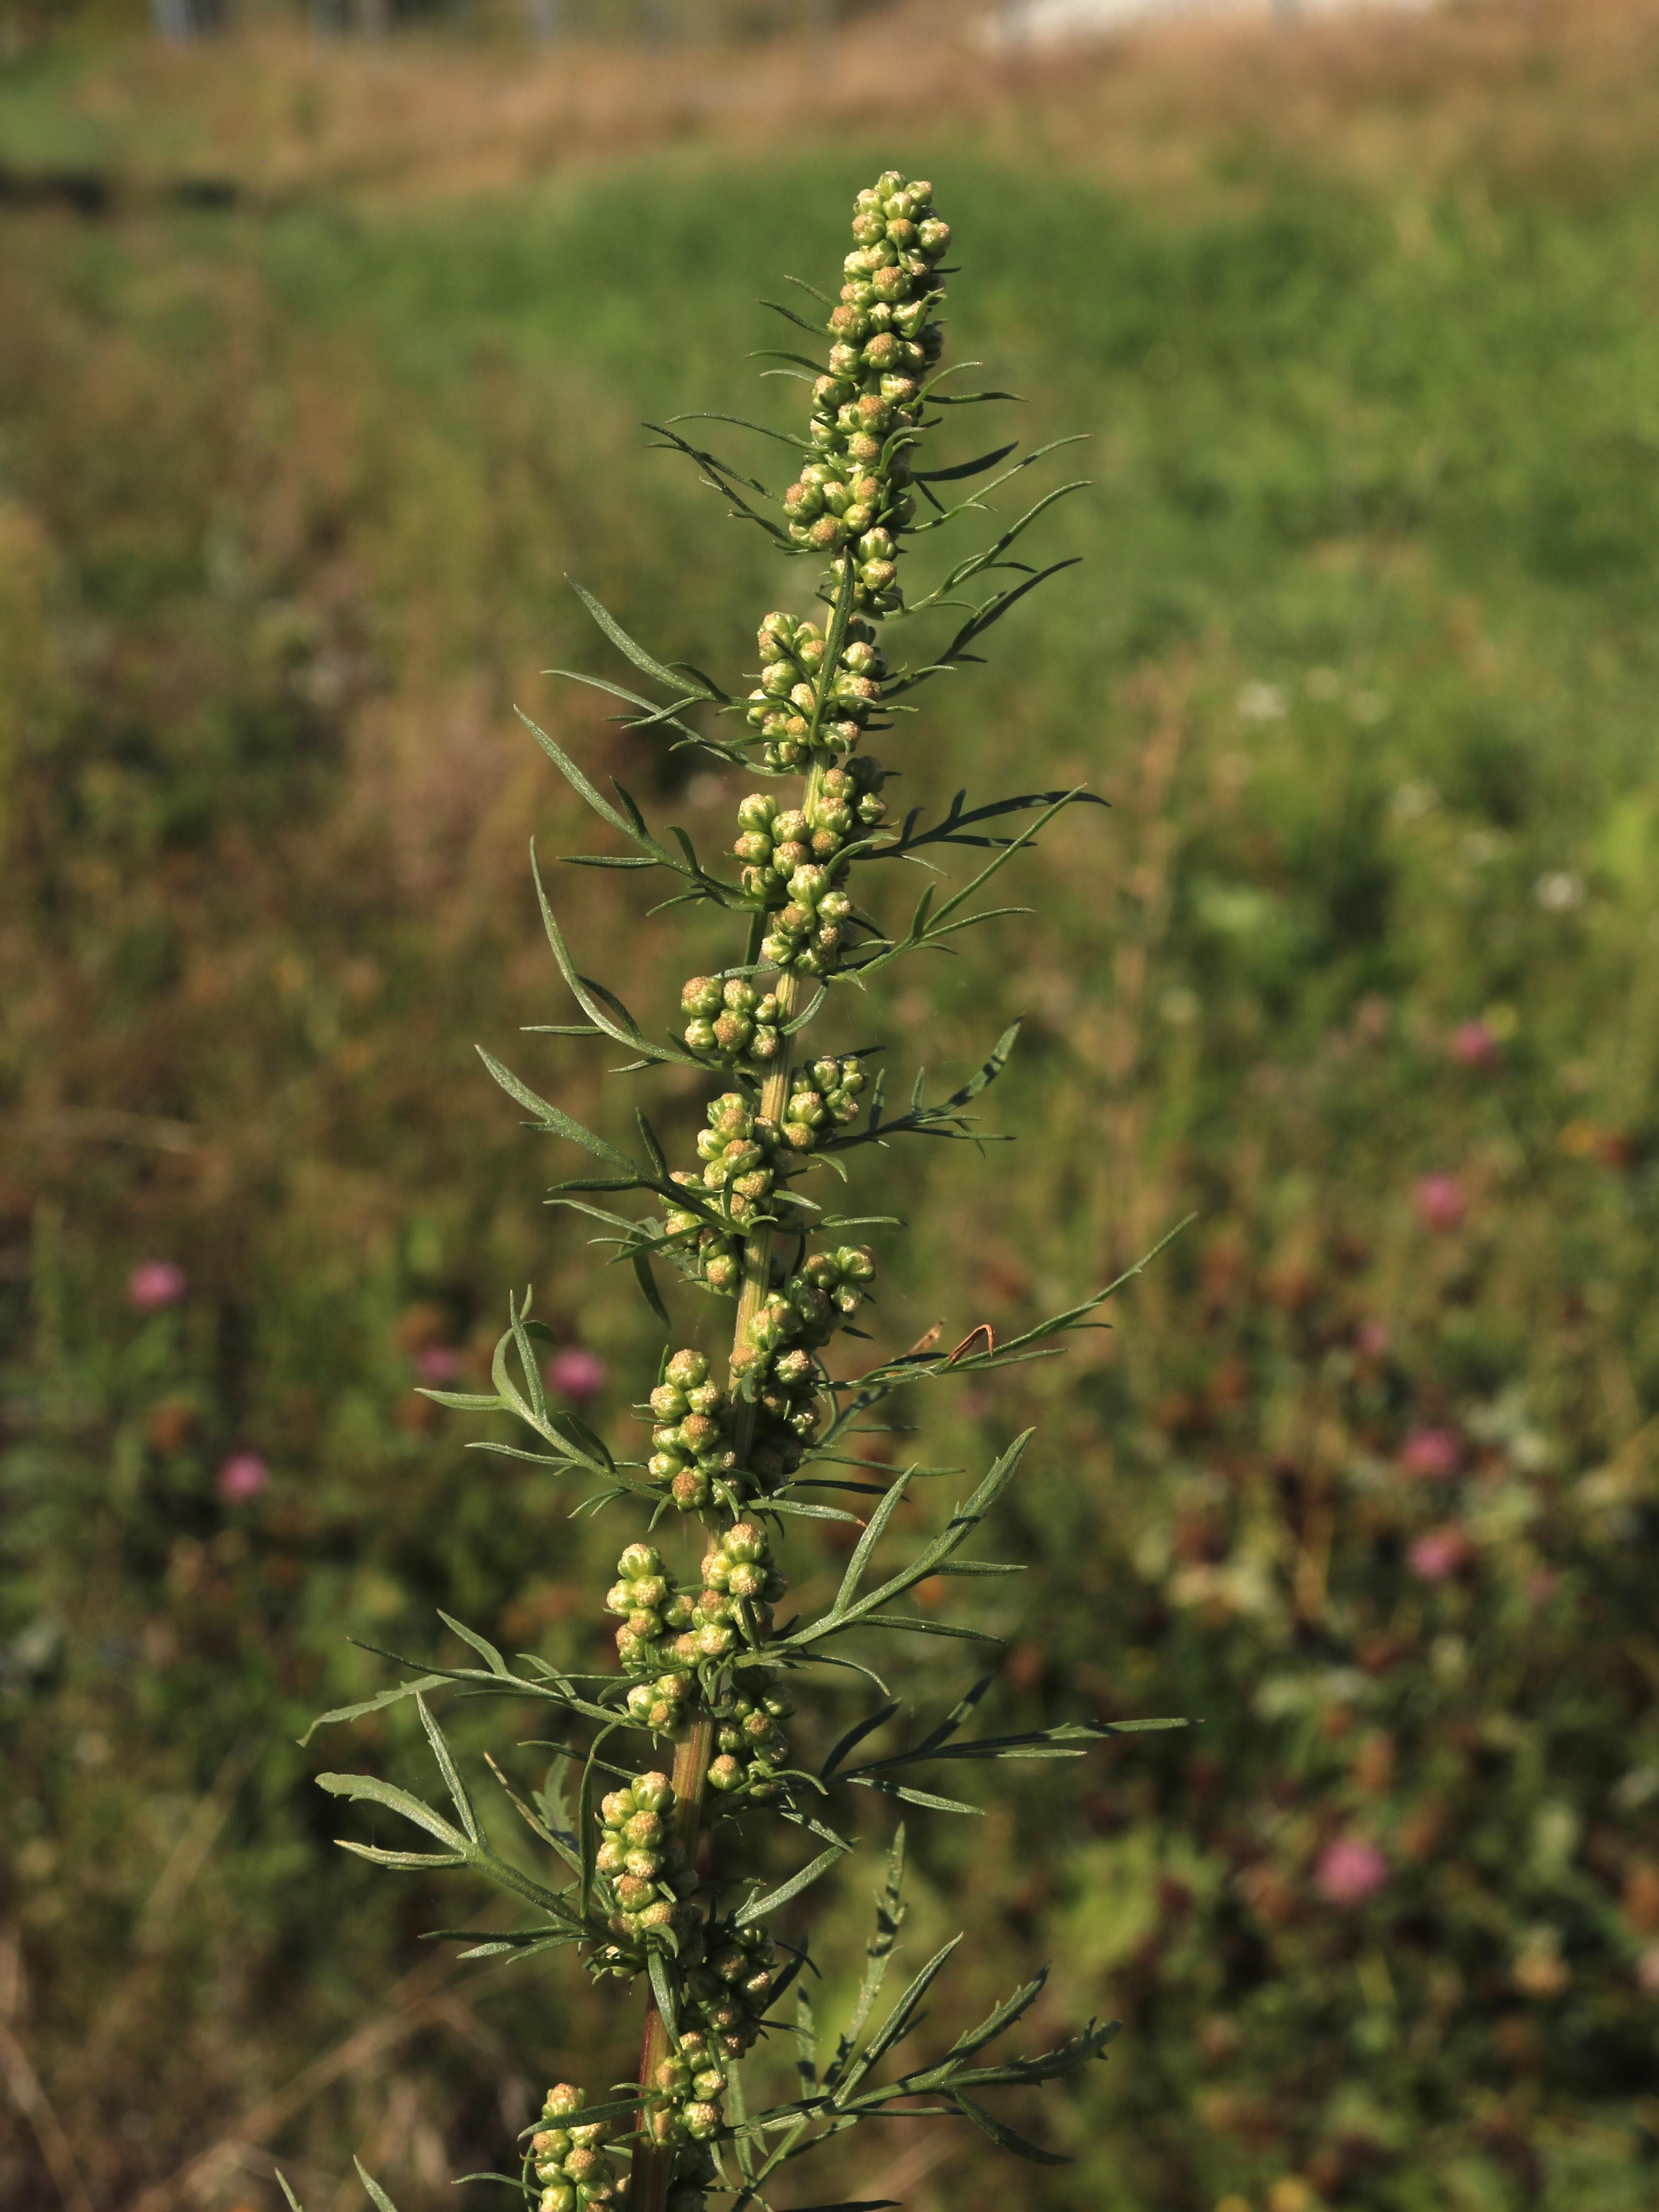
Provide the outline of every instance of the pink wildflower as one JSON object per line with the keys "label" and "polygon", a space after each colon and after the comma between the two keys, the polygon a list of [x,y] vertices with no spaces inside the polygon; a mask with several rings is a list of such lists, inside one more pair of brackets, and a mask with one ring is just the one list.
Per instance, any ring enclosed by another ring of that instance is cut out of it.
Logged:
{"label": "pink wildflower", "polygon": [[127,1276],[126,1294],[130,1304],[141,1313],[150,1313],[180,1302],[186,1295],[187,1282],[182,1269],[171,1261],[152,1260],[137,1264]]}
{"label": "pink wildflower", "polygon": [[1407,1437],[1400,1458],[1403,1471],[1418,1479],[1446,1480],[1458,1473],[1462,1456],[1461,1442],[1454,1432],[1442,1427],[1416,1430]]}
{"label": "pink wildflower", "polygon": [[421,1382],[429,1386],[442,1387],[454,1382],[461,1372],[464,1355],[458,1348],[450,1346],[431,1345],[422,1348],[415,1356],[414,1365]]}
{"label": "pink wildflower", "polygon": [[1459,1024],[1451,1033],[1448,1041],[1448,1048],[1451,1056],[1465,1066],[1475,1069],[1489,1066],[1501,1056],[1500,1042],[1484,1019],[1478,1018]]}
{"label": "pink wildflower", "polygon": [[1443,1173],[1430,1173],[1419,1177],[1415,1188],[1415,1201],[1418,1216],[1426,1227],[1448,1233],[1461,1225],[1467,1213],[1467,1200],[1461,1183],[1456,1176]]}
{"label": "pink wildflower", "polygon": [[608,1370],[603,1358],[589,1348],[574,1345],[557,1351],[547,1363],[545,1373],[549,1386],[564,1397],[579,1404],[592,1399],[603,1389]]}
{"label": "pink wildflower", "polygon": [[1322,1851],[1314,1874],[1320,1893],[1330,1903],[1348,1907],[1363,1904],[1383,1887],[1388,1878],[1388,1866],[1381,1850],[1369,1840],[1356,1836],[1335,1839]]}
{"label": "pink wildflower", "polygon": [[247,1502],[264,1492],[269,1481],[269,1471],[264,1460],[252,1452],[241,1452],[229,1456],[220,1468],[217,1480],[217,1489],[221,1498],[228,1502]]}
{"label": "pink wildflower", "polygon": [[1450,1579],[1467,1564],[1472,1550],[1466,1533],[1456,1525],[1449,1525],[1418,1535],[1409,1547],[1406,1559],[1413,1573],[1424,1581],[1436,1583]]}
{"label": "pink wildflower", "polygon": [[1356,1347],[1364,1357],[1379,1358],[1388,1351],[1390,1340],[1388,1329],[1386,1324],[1375,1319],[1368,1319],[1358,1325],[1355,1336]]}

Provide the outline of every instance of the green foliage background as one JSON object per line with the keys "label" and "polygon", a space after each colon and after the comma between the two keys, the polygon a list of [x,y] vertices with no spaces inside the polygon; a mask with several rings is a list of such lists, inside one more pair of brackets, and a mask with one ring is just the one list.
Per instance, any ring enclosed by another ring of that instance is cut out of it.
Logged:
{"label": "green foliage background", "polygon": [[[1056,520],[1058,549],[1088,557],[1000,633],[990,673],[925,694],[913,736],[889,742],[907,801],[1087,780],[1113,811],[1058,823],[1028,867],[1032,915],[925,974],[903,974],[875,1026],[901,1034],[894,1073],[977,1063],[1003,1020],[1028,1018],[989,1124],[1019,1133],[986,1169],[952,1152],[891,1159],[868,1184],[921,1225],[883,1295],[882,1348],[1016,1328],[1083,1296],[1191,1209],[1195,1225],[1118,1307],[1110,1335],[973,1395],[918,1400],[927,1455],[984,1465],[1033,1416],[1039,1470],[1003,1538],[1034,1570],[1012,1597],[972,1601],[1008,1643],[999,1713],[1203,1716],[1204,1729],[1086,1767],[998,1770],[980,1822],[912,1834],[922,1886],[909,1939],[971,1929],[965,1966],[927,2035],[1052,1954],[1042,2027],[1120,2014],[1113,2062],[1070,2103],[1020,2116],[1079,2162],[1054,2178],[962,2156],[954,2136],[877,2139],[850,2192],[1117,2212],[1644,2206],[1659,2185],[1659,1660],[1655,1620],[1659,256],[1650,167],[1531,168],[1480,147],[1428,188],[1393,171],[1363,183],[1275,141],[1270,117],[1199,135],[1201,190],[1113,189],[1038,144],[992,161],[948,116],[889,137],[633,158],[491,197],[258,212],[135,209],[105,225],[44,210],[0,214],[0,984],[7,1321],[0,1686],[0,2026],[15,2109],[0,2123],[0,2194],[57,2202],[31,2079],[55,2114],[92,2203],[273,2202],[270,2152],[315,2209],[354,2150],[406,2211],[449,2201],[448,2177],[500,2161],[546,2079],[625,2073],[636,2023],[604,2000],[528,1972],[460,1969],[419,1948],[454,1899],[372,1875],[333,1850],[314,1767],[373,1761],[424,1788],[410,1723],[293,1741],[319,1708],[385,1678],[346,1634],[436,1649],[435,1607],[563,1659],[597,1653],[607,1636],[582,1594],[613,1547],[534,1477],[467,1455],[413,1390],[422,1353],[476,1365],[509,1283],[610,1364],[597,1413],[615,1436],[654,1350],[631,1287],[590,1267],[540,1190],[564,1164],[537,1152],[476,1066],[476,1040],[599,1126],[624,1109],[573,1047],[515,1037],[560,1012],[523,860],[533,829],[546,853],[578,833],[554,774],[518,733],[514,701],[708,841],[733,788],[620,741],[537,672],[603,642],[578,623],[575,574],[664,655],[728,676],[792,579],[642,444],[641,415],[742,406],[742,355],[771,341],[752,296],[777,270],[822,277],[864,172],[892,156],[932,174],[962,249],[953,348],[1028,395],[1022,429],[1094,435],[1095,489]],[[571,937],[632,1005],[668,1018],[697,948],[584,877]],[[0,116],[51,143],[61,80],[33,61],[0,88]],[[1388,1878],[1369,1899],[1333,1901],[1318,1879],[1339,1838],[1374,1844]],[[174,1260],[190,1279],[183,1304],[145,1319],[124,1295],[130,1267]],[[215,1470],[237,1450],[260,1454],[268,1489],[222,1499]],[[837,1883],[849,1969],[873,1865]],[[1427,1579],[1409,1547],[1448,1530],[1458,1571]],[[695,1088],[656,1095],[682,1140]]]}

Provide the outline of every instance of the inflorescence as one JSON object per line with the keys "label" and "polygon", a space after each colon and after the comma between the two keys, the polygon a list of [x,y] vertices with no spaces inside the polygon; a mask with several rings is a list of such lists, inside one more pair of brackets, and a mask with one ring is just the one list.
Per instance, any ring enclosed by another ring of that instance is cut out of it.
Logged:
{"label": "inflorescence", "polygon": [[[788,1068],[795,989],[833,976],[864,927],[848,886],[853,863],[885,817],[882,766],[861,748],[890,674],[874,624],[904,606],[898,571],[901,534],[914,518],[911,455],[921,429],[924,379],[942,351],[936,269],[950,240],[926,185],[890,172],[858,197],[841,297],[829,318],[830,370],[814,386],[808,460],[784,499],[791,544],[830,556],[820,594],[842,614],[836,664],[825,667],[836,629],[775,611],[759,628],[759,678],[747,708],[765,771],[807,774],[799,805],[758,791],[740,802],[735,847],[741,892],[757,917],[759,968],[690,977],[680,994],[686,1048],[735,1082],[712,1099],[696,1142],[697,1166],[670,1174],[686,1202],[666,1216],[664,1243],[693,1279],[719,1296],[750,1291],[723,1387],[703,1352],[683,1347],[665,1360],[650,1401],[651,1450],[644,1473],[668,1507],[700,1516],[713,1533],[697,1588],[679,1588],[656,1547],[629,1545],[607,1598],[635,1723],[677,1744],[702,1720],[714,1731],[705,1784],[725,1809],[792,1798],[789,1748],[781,1724],[794,1708],[763,1654],[784,1585],[755,1507],[797,1468],[822,1425],[826,1376],[820,1354],[870,1294],[875,1258],[863,1244],[811,1245],[789,1184],[858,1112],[868,1079],[857,1057],[821,1056]],[[772,1986],[770,1942],[760,1930],[697,1923],[692,1878],[674,1842],[672,1784],[653,1771],[605,1798],[598,1869],[613,1905],[601,1971],[636,1972],[653,1944],[669,1948],[686,1978],[679,2043],[653,2069],[649,2136],[657,2147],[692,2146],[675,2178],[692,2202],[709,2173],[697,2147],[719,2130],[728,2065],[758,2031]],[[804,1232],[793,1265],[771,1251],[774,1225]]]}
{"label": "inflorescence", "polygon": [[[747,916],[748,943],[740,964],[686,979],[679,995],[683,1047],[653,1054],[704,1067],[717,1082],[690,1165],[669,1169],[643,1116],[654,1164],[628,1180],[570,1183],[564,1190],[650,1188],[668,1201],[662,1222],[623,1223],[643,1286],[662,1315],[649,1258],[665,1255],[696,1288],[738,1303],[726,1376],[694,1346],[666,1353],[640,1419],[650,1423],[650,1455],[619,1463],[582,1423],[547,1407],[518,1307],[511,1316],[530,1395],[509,1389],[498,1353],[496,1399],[436,1395],[446,1403],[512,1411],[612,1484],[595,1502],[641,1495],[667,1537],[694,1516],[705,1543],[695,1575],[680,1576],[653,1540],[628,1543],[606,1596],[622,1679],[592,1692],[548,1668],[529,1688],[599,1723],[572,1835],[556,1811],[530,1822],[580,1877],[528,1942],[580,1943],[594,1975],[650,1984],[638,2082],[593,2120],[580,2089],[552,2088],[525,2152],[524,2185],[541,2212],[602,2212],[619,2199],[616,2158],[629,2158],[629,2212],[701,2212],[709,2188],[731,2186],[721,2157],[734,2075],[802,1960],[780,1966],[761,1918],[848,1848],[813,1810],[838,1759],[894,1709],[854,1727],[820,1774],[797,1768],[785,1729],[799,1648],[854,1620],[907,1626],[869,1609],[894,1589],[912,1589],[973,1526],[1018,1461],[1016,1445],[916,1562],[853,1612],[843,1607],[909,1477],[897,1481],[869,1524],[831,1613],[805,1627],[774,1629],[786,1587],[771,1534],[784,1512],[826,1512],[783,1494],[824,1437],[835,1404],[826,1351],[872,1296],[876,1260],[797,1187],[833,1152],[874,1098],[861,1052],[792,1060],[792,1040],[814,1017],[830,984],[926,939],[894,945],[858,905],[851,885],[860,860],[911,843],[884,830],[886,771],[864,747],[898,690],[876,625],[906,609],[899,568],[917,514],[914,460],[942,349],[940,264],[951,237],[926,185],[889,170],[857,198],[826,373],[814,380],[799,475],[783,495],[784,549],[823,558],[821,622],[774,611],[759,626],[759,675],[746,701],[708,688],[692,694],[744,720],[747,737],[716,750],[760,776],[802,778],[796,804],[757,790],[737,805],[736,884],[718,883],[692,863],[698,891]],[[762,1806],[829,1838],[832,1849],[773,1896],[738,1904],[698,1851],[705,1810],[730,1817]],[[436,1863],[501,1868],[452,1778],[464,1834],[410,1800],[405,1808],[445,1842]],[[971,2074],[973,2081],[1046,2079],[1101,2055],[1112,2030],[1092,2026],[1045,2059]],[[612,1164],[633,1164],[490,1062],[499,1081]],[[1000,1067],[1012,1030],[976,1079],[939,1109],[913,1108],[907,1125],[942,1127]],[[611,1765],[599,1751],[625,1725],[648,1735],[656,1765]],[[1026,592],[1022,582],[975,609],[945,660]],[[577,997],[601,1030],[610,1018],[570,967],[549,908],[548,932]],[[945,578],[944,591],[1001,556],[1024,522]],[[490,1645],[462,1631],[492,1664],[486,1686],[525,1689]],[[1010,851],[1025,839],[960,836],[955,809],[937,836]],[[869,1984],[837,2065],[849,2064],[875,1991]],[[627,826],[538,732],[582,793],[618,826]],[[363,1778],[323,1777],[326,1786],[400,1799]],[[598,611],[612,633],[660,680],[669,675]],[[1037,805],[1030,793],[980,809],[974,821]],[[889,1389],[912,1374],[908,1355],[876,1370]],[[972,1697],[912,1755],[921,1757],[960,1723]],[[889,1949],[898,1913],[896,1875],[883,1908]],[[593,1807],[595,1765],[619,1782]],[[995,465],[996,453],[942,473],[959,478]],[[607,2149],[606,2124],[624,2111],[634,2120]],[[357,1846],[400,1865],[435,1862]],[[843,2100],[827,2134],[859,2116]],[[1085,1305],[1031,1334],[1075,1325]],[[875,2053],[909,2031],[877,2031]],[[1077,793],[1040,794],[1051,813]],[[963,2115],[989,2122],[948,2087]]]}

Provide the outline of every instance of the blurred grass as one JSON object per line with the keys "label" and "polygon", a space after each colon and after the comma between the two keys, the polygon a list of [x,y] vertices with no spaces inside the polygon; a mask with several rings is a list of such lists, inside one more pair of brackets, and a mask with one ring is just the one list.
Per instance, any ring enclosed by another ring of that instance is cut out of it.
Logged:
{"label": "blurred grass", "polygon": [[[1083,2161],[1057,2178],[988,2173],[951,2136],[860,2148],[852,2193],[1303,2212],[1642,2206],[1651,2201],[1659,1977],[1653,1297],[1658,805],[1650,741],[1659,561],[1651,9],[1473,12],[1278,42],[1180,37],[999,88],[918,44],[938,104],[904,158],[936,177],[967,262],[952,345],[1025,394],[1035,441],[1084,428],[1094,489],[1055,517],[1050,543],[1087,564],[1000,631],[992,668],[930,695],[904,759],[906,801],[1087,779],[1113,803],[1046,837],[1028,918],[950,966],[903,976],[869,1024],[970,1065],[1012,1014],[1028,1016],[988,1124],[1019,1132],[988,1172],[970,1154],[879,1163],[866,1186],[919,1231],[884,1289],[883,1341],[1069,1304],[1192,1209],[1198,1220],[1064,1365],[915,1408],[926,1455],[977,1462],[1034,1414],[1038,1469],[1005,1531],[1037,1571],[1001,1614],[1002,1711],[1192,1712],[1197,1742],[1009,1770],[987,1820],[921,1840],[916,1954],[932,1929],[976,1931],[953,2004],[1058,1960],[1044,2024],[1127,2020],[1113,2064],[1034,2123]],[[8,1312],[0,2054],[16,2108],[0,2136],[7,2203],[56,2203],[36,2080],[100,2205],[270,2202],[274,2150],[317,2208],[357,2150],[406,2208],[497,2162],[537,2076],[625,2069],[630,2023],[565,1983],[456,1974],[421,1929],[467,1916],[333,1852],[339,1815],[306,1779],[370,1761],[425,1786],[406,1729],[290,1742],[318,1709],[384,1679],[346,1635],[422,1652],[436,1607],[567,1659],[597,1650],[595,1579],[613,1536],[467,1458],[412,1391],[419,1361],[476,1366],[515,1282],[612,1364],[599,1412],[615,1437],[651,1339],[539,1197],[552,1174],[473,1060],[475,1041],[591,1121],[625,1111],[573,1049],[515,1036],[560,1018],[522,841],[587,845],[515,702],[704,845],[736,790],[611,735],[550,663],[607,671],[564,579],[576,574],[664,654],[741,669],[766,605],[805,589],[643,448],[641,416],[748,404],[756,292],[785,269],[822,281],[840,209],[889,144],[826,67],[823,125],[773,102],[729,148],[410,167],[411,118],[441,109],[430,55],[392,58],[419,101],[366,126],[373,65],[345,57],[353,141],[294,155],[285,197],[210,217],[135,195],[103,224],[0,214],[0,789]],[[213,119],[276,113],[321,64],[215,53],[29,64],[0,91],[6,158],[42,161],[105,112],[135,178],[232,142]],[[570,878],[573,936],[637,1008],[665,1015],[701,941]],[[1349,1906],[1322,1895],[1321,1855],[1339,1835],[1382,1851],[1388,1880]],[[129,1266],[179,1263],[183,1304],[145,1318],[123,1296]],[[266,1492],[219,1496],[237,1449],[268,1462]]]}

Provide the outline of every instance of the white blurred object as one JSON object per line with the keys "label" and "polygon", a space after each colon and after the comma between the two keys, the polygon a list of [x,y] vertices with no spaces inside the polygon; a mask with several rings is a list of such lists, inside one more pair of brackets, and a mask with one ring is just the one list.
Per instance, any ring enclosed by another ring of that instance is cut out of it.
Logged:
{"label": "white blurred object", "polygon": [[974,31],[979,44],[995,50],[1052,46],[1098,37],[1137,26],[1184,18],[1268,16],[1290,21],[1362,11],[1421,13],[1441,3],[1439,0],[1003,0],[1000,7],[979,18]]}

